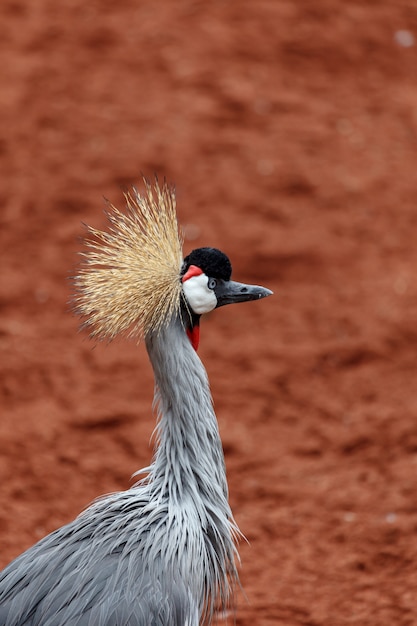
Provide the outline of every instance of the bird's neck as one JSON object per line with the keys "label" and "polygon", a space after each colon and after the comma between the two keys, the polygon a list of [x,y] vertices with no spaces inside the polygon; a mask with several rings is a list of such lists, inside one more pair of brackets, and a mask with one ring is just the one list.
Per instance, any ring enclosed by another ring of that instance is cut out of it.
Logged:
{"label": "bird's neck", "polygon": [[227,514],[230,513],[227,502],[227,487],[223,453],[206,372],[202,363],[193,347],[180,318],[175,318],[165,327],[157,333],[147,338],[146,345],[154,371],[156,386],[155,401],[158,405],[157,446],[149,480],[159,496],[177,504],[198,496],[198,501],[210,506],[213,499],[218,500],[217,504],[227,508]]}
{"label": "bird's neck", "polygon": [[[176,566],[190,593],[195,599],[201,613],[211,618],[215,609],[227,610],[238,578],[234,560],[236,555],[235,540],[239,534],[229,506],[223,453],[206,372],[187,334],[183,322],[179,318],[171,321],[168,326],[146,340],[148,352],[155,373],[156,387],[155,399],[159,412],[157,427],[158,442],[153,461],[145,480],[156,519],[161,509],[167,517],[170,535],[169,550],[160,553],[166,563],[172,563],[172,554],[176,552]],[[180,546],[184,546],[187,558],[183,558]],[[155,535],[151,533],[152,546],[155,542]]]}

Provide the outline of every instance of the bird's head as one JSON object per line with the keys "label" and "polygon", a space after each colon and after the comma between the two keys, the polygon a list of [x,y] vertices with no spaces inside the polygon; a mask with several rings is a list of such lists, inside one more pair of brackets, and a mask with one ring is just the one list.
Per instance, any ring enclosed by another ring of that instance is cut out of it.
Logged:
{"label": "bird's head", "polygon": [[273,292],[261,287],[238,283],[231,280],[231,263],[225,254],[215,248],[197,248],[182,261],[182,239],[178,231],[174,190],[165,183],[160,187],[157,181],[153,187],[145,180],[145,191],[142,195],[135,189],[126,194],[127,212],[123,213],[111,205],[107,215],[111,226],[107,232],[88,227],[86,250],[82,255],[84,260],[74,280],[75,288],[74,301],[76,310],[83,318],[93,337],[112,339],[120,334],[144,337],[152,333],[156,333],[174,317],[181,315],[186,330],[194,347],[197,348],[199,321],[201,315],[223,305],[266,297]]}
{"label": "bird's head", "polygon": [[226,254],[215,248],[203,247],[194,250],[184,259],[181,270],[182,291],[185,308],[188,313],[186,327],[187,333],[195,349],[197,349],[199,340],[199,319],[201,315],[224,305],[260,299],[271,295],[272,291],[261,286],[244,284],[231,280],[232,268],[230,260]]}

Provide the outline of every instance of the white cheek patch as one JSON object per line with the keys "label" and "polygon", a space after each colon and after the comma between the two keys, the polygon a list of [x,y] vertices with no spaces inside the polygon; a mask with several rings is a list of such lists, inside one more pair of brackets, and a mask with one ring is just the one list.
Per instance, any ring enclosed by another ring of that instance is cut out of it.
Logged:
{"label": "white cheek patch", "polygon": [[184,282],[182,286],[183,290],[188,302],[194,313],[200,315],[211,311],[217,306],[217,299],[213,290],[208,288],[208,277],[203,273],[197,276],[193,276]]}

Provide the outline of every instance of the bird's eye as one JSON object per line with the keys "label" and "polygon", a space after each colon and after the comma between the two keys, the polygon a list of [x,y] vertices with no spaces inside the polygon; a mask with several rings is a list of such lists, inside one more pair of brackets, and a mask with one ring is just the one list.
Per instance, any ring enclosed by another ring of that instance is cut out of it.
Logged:
{"label": "bird's eye", "polygon": [[213,278],[209,278],[208,281],[208,288],[212,290],[214,290],[217,285],[217,280]]}

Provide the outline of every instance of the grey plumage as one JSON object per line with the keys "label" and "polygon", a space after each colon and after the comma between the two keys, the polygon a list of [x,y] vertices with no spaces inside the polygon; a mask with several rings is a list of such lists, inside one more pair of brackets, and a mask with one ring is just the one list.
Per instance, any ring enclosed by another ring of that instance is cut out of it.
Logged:
{"label": "grey plumage", "polygon": [[[216,610],[226,610],[231,604],[238,579],[235,562],[238,531],[229,506],[223,453],[206,372],[186,333],[198,326],[199,318],[192,310],[193,287],[188,303],[183,293],[180,308],[167,307],[172,316],[156,327],[149,327],[144,337],[155,376],[155,400],[158,412],[156,449],[151,465],[141,472],[142,479],[130,489],[99,498],[73,521],[47,536],[8,565],[0,575],[0,624],[6,626],[195,626],[210,623]],[[220,275],[210,283],[224,299],[228,286],[236,301],[261,298],[272,293],[262,288],[242,285],[221,277],[217,265],[222,254],[211,249],[200,249],[216,257],[216,262],[209,261],[207,266]],[[192,278],[198,276],[197,287],[205,281],[203,271],[190,264]],[[213,302],[213,293],[204,285],[203,302]],[[182,270],[182,281],[188,280],[187,267]]]}
{"label": "grey plumage", "polygon": [[[237,532],[229,507],[222,449],[204,367],[185,334],[181,321],[177,318],[160,333],[149,337],[146,342],[155,373],[159,401],[158,446],[148,475],[131,489],[99,499],[71,523],[59,529],[28,550],[5,569],[0,578],[0,623],[9,626],[35,625],[54,626],[58,624],[99,626],[160,626],[170,624],[174,626],[196,626],[202,613],[212,614],[214,608],[228,605],[236,578],[234,536]],[[167,398],[176,398],[172,404]]]}

